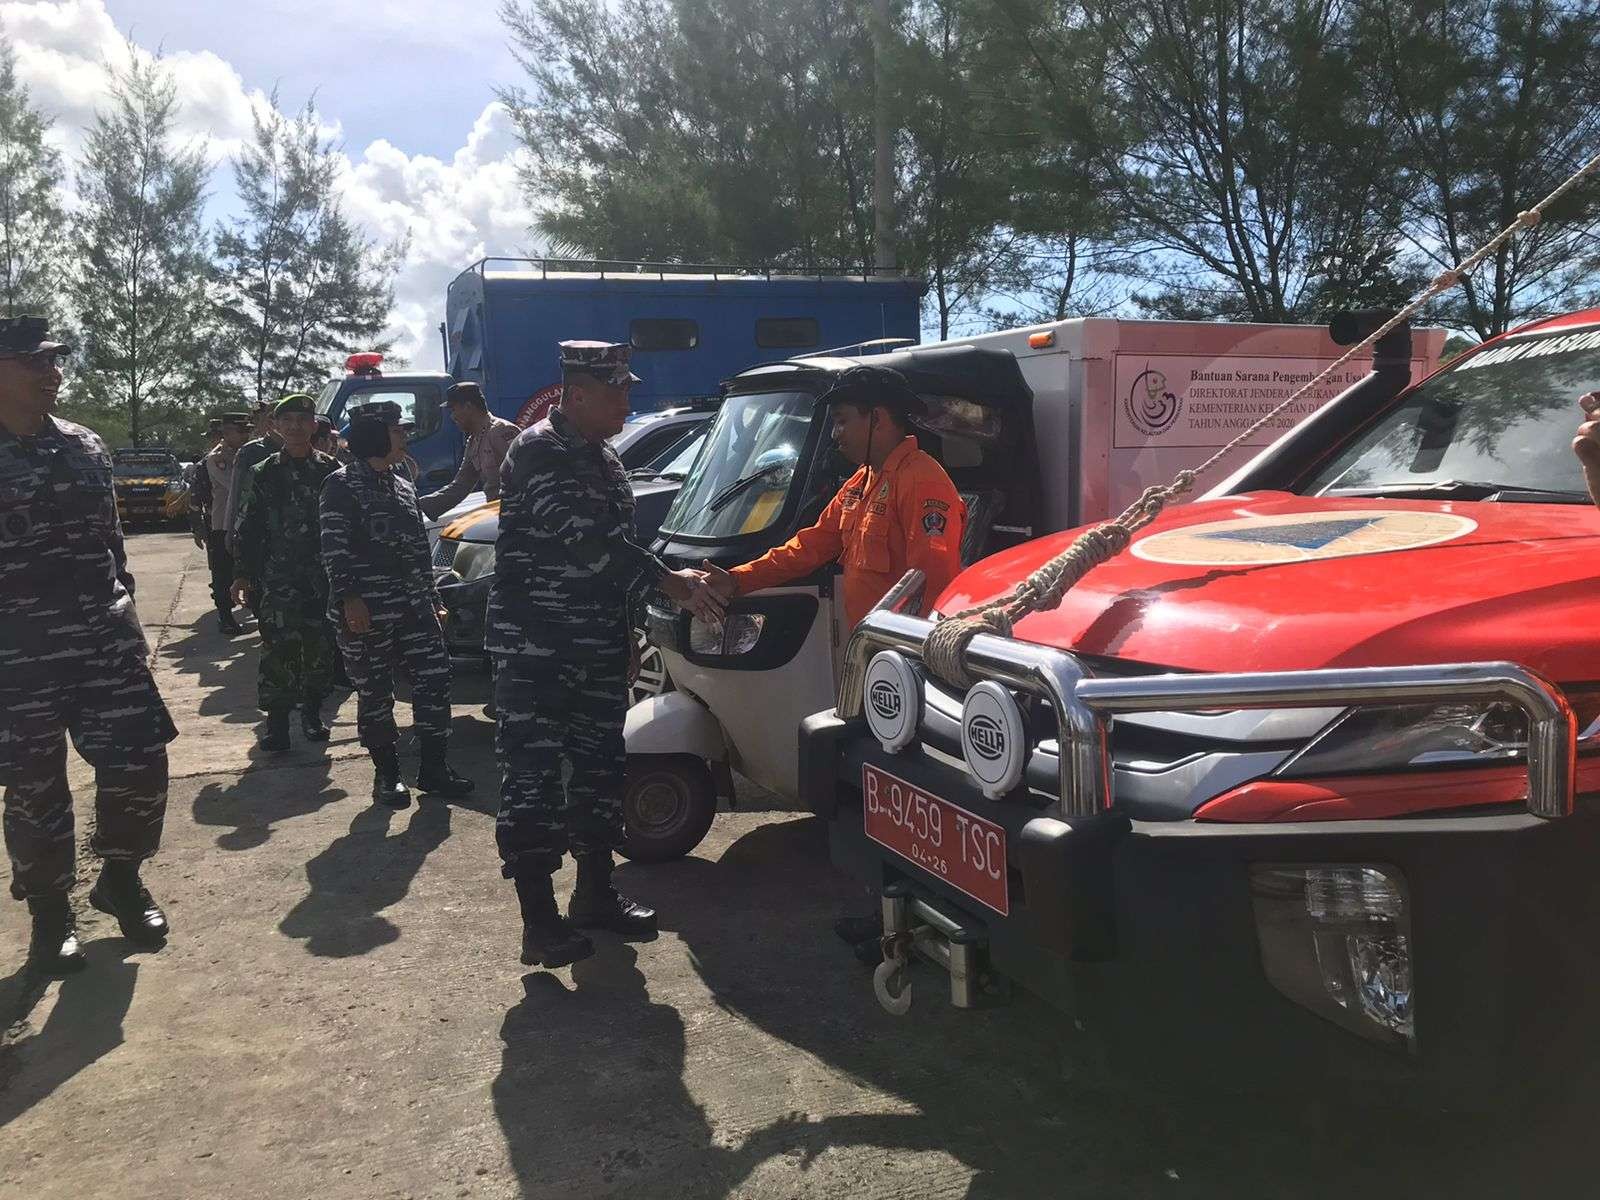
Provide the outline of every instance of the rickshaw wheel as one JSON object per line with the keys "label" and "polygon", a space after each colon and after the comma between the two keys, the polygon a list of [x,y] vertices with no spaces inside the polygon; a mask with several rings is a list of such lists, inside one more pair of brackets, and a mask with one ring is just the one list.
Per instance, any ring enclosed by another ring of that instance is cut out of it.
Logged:
{"label": "rickshaw wheel", "polygon": [[624,798],[626,841],[622,853],[634,862],[661,862],[681,858],[693,850],[708,832],[716,811],[716,792],[709,770],[699,759],[686,755],[629,755]]}

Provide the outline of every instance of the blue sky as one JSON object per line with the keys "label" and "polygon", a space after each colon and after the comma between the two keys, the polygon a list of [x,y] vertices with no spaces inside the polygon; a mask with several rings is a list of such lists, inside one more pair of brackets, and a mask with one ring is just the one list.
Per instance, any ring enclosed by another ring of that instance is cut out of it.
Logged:
{"label": "blue sky", "polygon": [[382,137],[409,153],[447,157],[462,145],[463,136],[492,98],[493,84],[513,82],[519,77],[492,0],[450,3],[337,0],[105,0],[104,6],[117,27],[147,48],[162,45],[168,51],[211,51],[231,64],[249,87],[271,92],[276,85],[285,107],[297,107],[315,91],[321,110],[341,123],[348,146],[356,149]]}
{"label": "blue sky", "polygon": [[393,327],[397,348],[419,366],[438,365],[438,333],[447,283],[458,271],[485,255],[529,252],[531,214],[517,179],[518,147],[506,112],[493,99],[493,86],[519,79],[493,1],[433,5],[404,0],[0,0],[0,20],[16,48],[19,77],[55,125],[52,138],[72,167],[81,148],[83,131],[107,96],[108,64],[126,59],[130,33],[136,55],[161,54],[178,88],[180,138],[204,147],[213,165],[211,215],[224,215],[233,208],[231,158],[250,135],[252,116],[276,89],[280,107],[293,112],[314,94],[322,120],[345,156],[340,184],[346,209],[377,240],[409,239],[410,253],[397,282]]}

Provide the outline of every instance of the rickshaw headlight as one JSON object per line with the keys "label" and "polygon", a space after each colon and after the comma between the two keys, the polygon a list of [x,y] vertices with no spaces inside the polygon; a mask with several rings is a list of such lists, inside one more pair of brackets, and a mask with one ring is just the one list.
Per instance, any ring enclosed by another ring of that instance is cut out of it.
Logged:
{"label": "rickshaw headlight", "polygon": [[690,651],[702,655],[742,655],[754,649],[760,638],[765,621],[765,614],[729,614],[720,624],[711,624],[697,617],[692,619],[690,626]]}

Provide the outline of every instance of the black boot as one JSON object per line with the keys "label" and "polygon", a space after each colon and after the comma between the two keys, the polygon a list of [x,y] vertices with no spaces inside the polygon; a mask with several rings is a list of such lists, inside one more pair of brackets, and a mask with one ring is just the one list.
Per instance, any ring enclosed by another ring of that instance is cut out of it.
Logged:
{"label": "black boot", "polygon": [[269,710],[267,718],[267,728],[259,743],[261,749],[268,752],[277,753],[288,751],[290,747],[289,722],[289,710]]}
{"label": "black boot", "polygon": [[221,633],[228,636],[241,635],[244,631],[234,617],[231,610],[224,610],[218,609],[218,626]]}
{"label": "black boot", "polygon": [[396,746],[370,747],[370,754],[374,764],[375,771],[372,795],[373,802],[395,809],[405,809],[410,803],[410,793],[400,779],[400,771]]}
{"label": "black boot", "polygon": [[523,921],[521,962],[525,965],[541,965],[547,968],[566,966],[593,955],[593,943],[561,918],[557,909],[550,874],[540,869],[518,873],[514,879]]}
{"label": "black boot", "polygon": [[65,892],[31,898],[26,901],[32,917],[32,929],[26,964],[29,969],[44,975],[60,976],[72,973],[87,965],[87,960],[79,945],[75,917]]}
{"label": "black boot", "polygon": [[325,742],[329,739],[330,731],[323,721],[321,714],[322,698],[307,698],[302,704],[300,710],[300,722],[305,739],[310,742]]}
{"label": "black boot", "polygon": [[158,946],[164,943],[170,931],[167,918],[140,880],[138,863],[125,860],[107,860],[88,898],[93,907],[117,919],[124,937],[140,946]]}
{"label": "black boot", "polygon": [[658,932],[657,912],[618,893],[611,882],[613,862],[610,852],[577,854],[577,883],[567,911],[569,919],[576,927],[606,929],[626,939],[648,940]]}
{"label": "black boot", "polygon": [[421,757],[417,780],[418,789],[423,793],[448,798],[459,798],[472,794],[475,789],[473,781],[455,772],[448,764],[446,754],[448,738],[437,734],[424,734],[421,739]]}

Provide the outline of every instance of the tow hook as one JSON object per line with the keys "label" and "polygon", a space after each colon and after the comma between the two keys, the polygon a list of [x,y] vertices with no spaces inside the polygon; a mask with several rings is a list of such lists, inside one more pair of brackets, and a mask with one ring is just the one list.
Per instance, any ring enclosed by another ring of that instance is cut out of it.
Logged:
{"label": "tow hook", "polygon": [[977,950],[986,942],[985,929],[964,919],[940,904],[913,895],[902,884],[886,887],[882,900],[883,926],[883,960],[874,971],[873,988],[880,1005],[891,1015],[904,1016],[912,1005],[912,990],[908,969],[912,950],[949,972],[952,1005],[959,1008],[976,1007],[979,982]]}
{"label": "tow hook", "polygon": [[912,936],[908,933],[886,933],[882,940],[883,961],[875,968],[873,979],[874,992],[882,1008],[891,1015],[902,1016],[909,1012],[912,1002],[912,988],[907,972]]}

